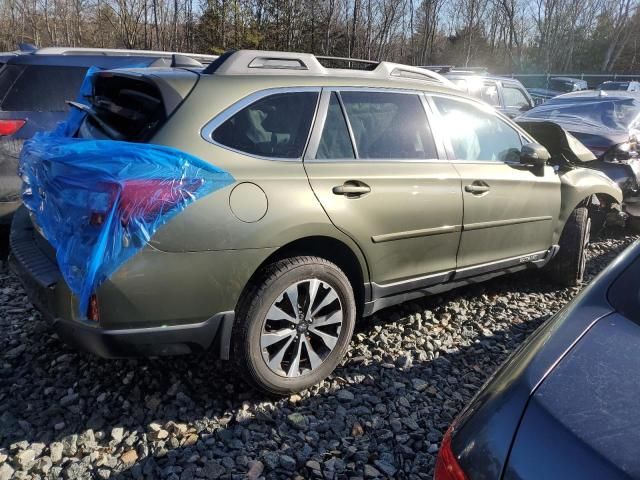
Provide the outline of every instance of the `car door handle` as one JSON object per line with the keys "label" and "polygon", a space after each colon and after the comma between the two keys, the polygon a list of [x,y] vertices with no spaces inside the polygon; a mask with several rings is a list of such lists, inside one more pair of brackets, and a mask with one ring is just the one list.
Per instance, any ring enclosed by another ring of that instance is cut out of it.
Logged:
{"label": "car door handle", "polygon": [[489,185],[483,184],[477,184],[473,183],[475,184],[467,185],[465,187],[465,191],[474,194],[481,194],[490,191],[490,189]]}
{"label": "car door handle", "polygon": [[362,182],[356,181],[348,181],[341,185],[332,187],[332,192],[337,195],[344,195],[348,197],[354,197],[366,194],[370,192],[371,188],[366,184]]}

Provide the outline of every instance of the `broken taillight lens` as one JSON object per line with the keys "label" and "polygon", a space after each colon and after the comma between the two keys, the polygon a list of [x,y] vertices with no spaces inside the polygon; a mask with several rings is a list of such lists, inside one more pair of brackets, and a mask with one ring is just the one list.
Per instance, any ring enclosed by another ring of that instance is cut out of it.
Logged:
{"label": "broken taillight lens", "polygon": [[22,119],[0,119],[0,136],[7,136],[12,135],[18,132],[24,125],[26,121]]}
{"label": "broken taillight lens", "polygon": [[100,318],[99,304],[98,303],[97,297],[95,294],[90,297],[88,310],[87,313],[87,318],[92,321],[99,322]]}

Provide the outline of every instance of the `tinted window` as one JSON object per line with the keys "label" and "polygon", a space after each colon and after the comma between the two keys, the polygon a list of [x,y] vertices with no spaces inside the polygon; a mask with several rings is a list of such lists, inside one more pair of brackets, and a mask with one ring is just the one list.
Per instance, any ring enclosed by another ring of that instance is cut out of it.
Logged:
{"label": "tinted window", "polygon": [[327,115],[323,129],[316,156],[319,159],[351,159],[355,158],[346,122],[336,93],[332,93],[327,112]]}
{"label": "tinted window", "polygon": [[629,87],[629,82],[606,82],[601,85],[600,85],[599,89],[604,90],[627,90]]}
{"label": "tinted window", "polygon": [[0,107],[4,98],[8,92],[22,73],[25,67],[21,65],[6,65],[4,68],[0,69]]}
{"label": "tinted window", "polygon": [[456,160],[518,161],[519,153],[522,143],[519,133],[500,118],[469,103],[440,97],[433,98],[444,120],[444,126],[450,137]]}
{"label": "tinted window", "polygon": [[529,106],[529,101],[523,92],[519,88],[503,85],[503,93],[506,107],[513,107],[520,108],[524,107]]}
{"label": "tinted window", "polygon": [[[8,65],[2,71],[2,79],[0,79],[0,85],[4,86],[5,71],[7,80],[15,76],[2,102],[1,109],[5,111],[65,111],[70,109],[65,100],[74,100],[86,73],[86,67],[73,67],[30,65],[24,66]],[[0,95],[2,95],[2,87],[0,87]]]}
{"label": "tinted window", "polygon": [[411,94],[376,92],[342,92],[341,95],[354,135],[359,158],[368,159],[420,159],[437,158],[436,151],[432,135],[427,123],[426,115],[419,96]]}
{"label": "tinted window", "polygon": [[285,158],[300,158],[303,152],[314,113],[318,94],[314,92],[291,92],[271,95],[259,100],[235,114],[214,131],[212,137],[214,141],[228,147],[250,154],[268,157]]}

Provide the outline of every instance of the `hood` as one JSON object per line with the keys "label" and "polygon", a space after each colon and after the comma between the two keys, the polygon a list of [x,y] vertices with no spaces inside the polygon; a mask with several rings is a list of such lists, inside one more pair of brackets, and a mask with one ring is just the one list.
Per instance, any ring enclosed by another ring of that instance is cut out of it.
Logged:
{"label": "hood", "polygon": [[[631,136],[629,131],[622,129],[618,129],[608,128],[603,125],[597,125],[581,121],[577,119],[561,118],[554,118],[552,122],[546,119],[539,119],[534,117],[522,116],[517,119],[517,123],[526,129],[525,124],[541,123],[540,124],[552,123],[557,125],[570,134],[592,152],[598,158],[615,146],[630,141]],[[546,147],[545,142],[539,142]],[[535,136],[531,131],[530,133]]]}
{"label": "hood", "polygon": [[546,148],[554,159],[560,157],[571,163],[582,163],[597,160],[592,151],[574,136],[557,123],[549,121],[519,118],[516,123],[536,139],[535,140]]}

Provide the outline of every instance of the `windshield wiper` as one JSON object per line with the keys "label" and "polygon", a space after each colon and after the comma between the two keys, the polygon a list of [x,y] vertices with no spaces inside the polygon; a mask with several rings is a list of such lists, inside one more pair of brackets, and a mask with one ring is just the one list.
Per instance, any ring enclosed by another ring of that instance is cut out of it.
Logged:
{"label": "windshield wiper", "polygon": [[112,139],[117,140],[124,140],[124,136],[106,123],[98,115],[92,108],[84,104],[78,102],[72,101],[66,101],[67,104],[85,113],[93,119],[104,132],[108,136]]}

